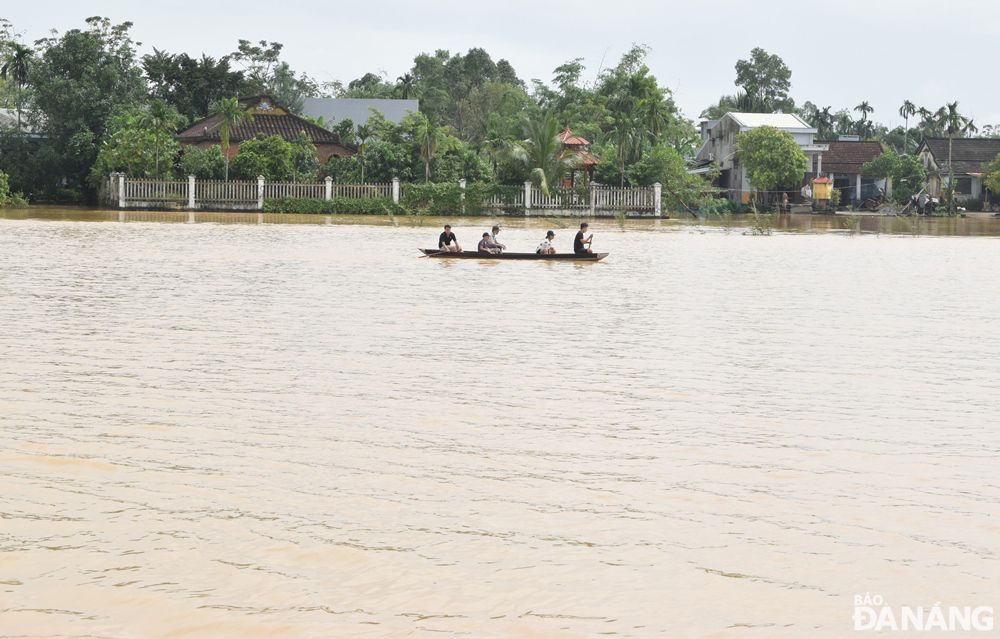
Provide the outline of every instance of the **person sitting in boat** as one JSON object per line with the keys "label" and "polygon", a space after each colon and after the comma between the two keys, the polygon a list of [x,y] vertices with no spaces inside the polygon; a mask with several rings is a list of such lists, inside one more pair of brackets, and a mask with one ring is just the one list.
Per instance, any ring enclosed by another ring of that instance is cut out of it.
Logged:
{"label": "person sitting in boat", "polygon": [[556,250],[551,243],[555,235],[552,230],[548,231],[544,240],[540,243],[536,249],[536,254],[555,254]]}
{"label": "person sitting in boat", "polygon": [[491,252],[499,253],[506,249],[507,247],[498,241],[497,236],[501,229],[497,226],[492,226],[492,233],[488,234],[490,243],[489,245],[491,249],[497,249]]}
{"label": "person sitting in boat", "polygon": [[[444,225],[444,231],[439,238],[439,250],[450,252],[461,252],[462,250],[455,235],[451,230],[451,225]],[[452,242],[454,242],[454,246],[452,246]]]}
{"label": "person sitting in boat", "polygon": [[589,254],[593,252],[590,246],[592,242],[593,234],[585,238],[584,236],[590,226],[586,223],[582,223],[579,230],[574,239],[574,253],[579,254]]}
{"label": "person sitting in boat", "polygon": [[492,254],[500,252],[500,249],[491,247],[490,242],[490,237],[491,237],[489,233],[484,233],[482,239],[478,245],[478,253],[487,253]]}

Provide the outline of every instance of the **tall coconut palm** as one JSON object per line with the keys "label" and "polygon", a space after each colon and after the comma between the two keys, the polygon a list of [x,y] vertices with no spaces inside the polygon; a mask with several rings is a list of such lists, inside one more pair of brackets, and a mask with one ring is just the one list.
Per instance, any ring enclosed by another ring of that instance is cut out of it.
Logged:
{"label": "tall coconut palm", "polygon": [[857,133],[863,137],[871,137],[871,126],[868,119],[868,115],[874,111],[867,101],[863,101],[853,109],[861,114],[861,120],[855,124],[857,124]]}
{"label": "tall coconut palm", "polygon": [[15,103],[17,114],[17,122],[18,130],[21,131],[21,110],[23,89],[27,81],[28,70],[33,54],[32,49],[13,42],[10,46],[10,52],[0,70],[0,78],[13,80],[17,85],[18,90]]}
{"label": "tall coconut palm", "polygon": [[523,124],[524,128],[523,132],[525,139],[514,143],[512,150],[513,157],[528,169],[531,181],[539,188],[543,195],[547,196],[551,187],[557,184],[571,159],[564,149],[562,142],[559,138],[560,126],[553,113],[547,113],[538,120],[526,118]]}
{"label": "tall coconut palm", "polygon": [[873,106],[872,108],[866,100],[862,102],[853,109],[860,113],[863,121],[867,121],[868,115],[874,111]]}
{"label": "tall coconut palm", "polygon": [[971,121],[960,114],[958,110],[958,101],[947,104],[943,107],[939,109],[937,113],[940,124],[948,134],[949,142],[948,163],[949,181],[949,185],[952,195],[949,199],[949,203],[948,207],[949,213],[953,213],[954,209],[954,176],[952,168],[952,157],[953,137],[957,134],[963,134]]}
{"label": "tall coconut palm", "polygon": [[240,106],[239,99],[235,98],[224,98],[213,104],[209,110],[209,116],[219,118],[221,125],[219,129],[221,144],[225,158],[225,180],[228,181],[228,170],[230,161],[229,146],[229,138],[231,131],[246,121],[253,122],[253,116]]}
{"label": "tall coconut palm", "polygon": [[899,114],[904,118],[904,141],[903,150],[904,154],[908,154],[908,118],[918,112],[918,110],[914,103],[906,99],[899,110]]}
{"label": "tall coconut palm", "polygon": [[420,154],[425,164],[425,183],[429,182],[429,176],[430,172],[429,167],[430,162],[436,153],[440,139],[440,130],[425,118],[422,126],[418,133],[418,139],[420,150]]}
{"label": "tall coconut palm", "polygon": [[365,176],[365,159],[364,154],[366,141],[374,137],[374,131],[372,127],[363,123],[356,128],[356,135],[359,141],[358,150],[359,162],[361,166],[361,183],[364,184]]}
{"label": "tall coconut palm", "polygon": [[163,137],[171,134],[186,122],[186,118],[180,114],[175,107],[166,105],[162,101],[156,100],[151,103],[149,107],[140,117],[140,124],[151,129],[154,135],[155,171],[155,178],[159,178],[158,170],[159,148]]}

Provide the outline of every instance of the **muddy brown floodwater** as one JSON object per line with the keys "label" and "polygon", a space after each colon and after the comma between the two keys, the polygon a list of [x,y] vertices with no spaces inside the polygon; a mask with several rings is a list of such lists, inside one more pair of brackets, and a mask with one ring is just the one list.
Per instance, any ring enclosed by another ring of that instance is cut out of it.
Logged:
{"label": "muddy brown floodwater", "polygon": [[[999,343],[1000,287],[996,221],[950,220],[913,232],[866,218],[861,236],[849,236],[830,218],[798,218],[770,238],[678,221],[594,222],[595,248],[612,254],[600,264],[450,261],[420,258],[416,248],[435,245],[439,220],[297,219],[301,224],[225,224],[225,215],[183,225],[186,214],[129,214],[34,210],[0,219],[0,637],[208,639],[442,636],[542,638],[619,637],[842,637],[854,634],[854,596],[870,593],[895,606],[1000,606]],[[550,227],[560,248],[572,243],[568,220],[505,220],[501,239],[514,250],[532,250]],[[489,221],[454,220],[458,239],[471,248]]]}

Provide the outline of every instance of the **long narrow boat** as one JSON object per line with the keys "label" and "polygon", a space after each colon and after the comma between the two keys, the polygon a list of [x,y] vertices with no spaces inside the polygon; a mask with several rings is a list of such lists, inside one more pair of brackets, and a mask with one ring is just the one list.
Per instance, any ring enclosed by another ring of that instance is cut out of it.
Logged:
{"label": "long narrow boat", "polygon": [[430,249],[419,249],[426,257],[469,259],[500,260],[543,260],[596,262],[606,257],[610,253],[595,253],[587,254],[565,253],[548,254],[528,253],[505,253],[495,254],[472,251],[453,252]]}

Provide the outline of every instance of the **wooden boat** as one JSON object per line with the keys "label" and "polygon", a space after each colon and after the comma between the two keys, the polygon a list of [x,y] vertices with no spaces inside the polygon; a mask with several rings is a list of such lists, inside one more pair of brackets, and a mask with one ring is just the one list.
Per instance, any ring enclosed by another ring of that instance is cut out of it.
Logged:
{"label": "wooden boat", "polygon": [[502,260],[543,260],[596,262],[606,257],[610,253],[597,253],[587,254],[565,253],[546,254],[530,253],[517,253],[507,252],[498,254],[484,253],[473,251],[451,252],[432,249],[419,249],[427,257],[467,259]]}

